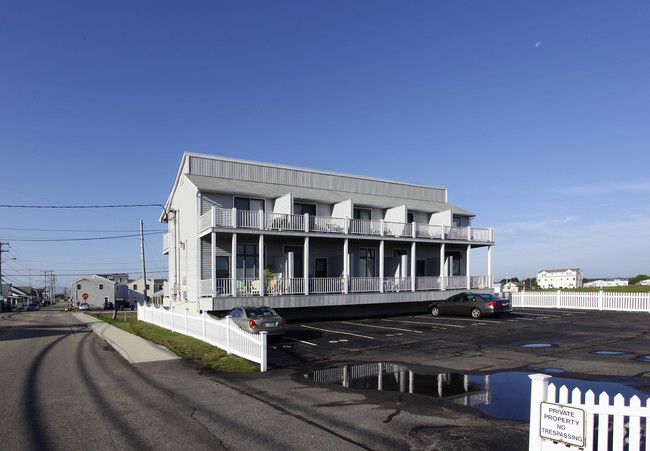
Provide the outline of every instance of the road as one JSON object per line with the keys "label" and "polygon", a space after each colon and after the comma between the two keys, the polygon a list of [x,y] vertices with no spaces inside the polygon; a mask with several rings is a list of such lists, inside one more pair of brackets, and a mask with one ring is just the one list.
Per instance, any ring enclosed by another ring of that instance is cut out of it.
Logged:
{"label": "road", "polygon": [[[454,449],[527,449],[527,423],[490,418],[444,399],[409,393],[407,383],[397,391],[345,387],[312,381],[304,376],[311,371],[347,364],[387,362],[404,364],[430,386],[442,380],[426,376],[446,373],[452,381],[461,374],[490,374],[517,369],[535,372],[547,369],[563,370],[566,376],[599,379],[623,378],[635,381],[637,388],[649,394],[650,315],[643,313],[590,312],[525,309],[500,318],[473,319],[424,315],[300,323],[290,324],[286,338],[270,341],[269,372],[240,374],[201,373],[197,363],[178,360],[130,365],[70,314],[48,308],[35,312],[3,313],[0,317],[0,412],[1,420],[0,449],[188,449],[335,449],[339,450]],[[492,404],[499,404],[497,396],[493,393]]]}
{"label": "road", "polygon": [[81,449],[94,448],[181,449],[184,445],[180,439],[191,433],[194,449],[218,449],[219,442],[192,418],[193,410],[174,401],[168,393],[153,386],[139,375],[114,351],[68,313],[61,312],[50,307],[33,312],[3,313],[0,318],[0,378],[2,385],[0,392],[0,414],[2,421],[2,432],[0,436],[0,449]]}

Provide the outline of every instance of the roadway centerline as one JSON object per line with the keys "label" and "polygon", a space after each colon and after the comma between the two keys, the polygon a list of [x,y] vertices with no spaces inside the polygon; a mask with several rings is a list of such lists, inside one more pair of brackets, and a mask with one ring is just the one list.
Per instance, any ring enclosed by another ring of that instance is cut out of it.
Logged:
{"label": "roadway centerline", "polygon": [[423,333],[422,331],[418,331],[416,330],[399,328],[395,327],[383,326],[379,326],[360,323],[357,323],[342,321],[343,324],[357,325],[360,326],[374,328],[384,329],[388,329],[402,331],[417,333]]}
{"label": "roadway centerline", "polygon": [[338,334],[342,334],[354,336],[369,339],[374,339],[374,337],[366,336],[358,334],[353,333],[334,330],[324,329],[311,326],[303,325],[301,325],[301,327],[327,332]]}
{"label": "roadway centerline", "polygon": [[14,331],[28,322],[31,318],[32,317],[27,317],[1,335],[0,336],[0,341],[6,338],[7,337]]}

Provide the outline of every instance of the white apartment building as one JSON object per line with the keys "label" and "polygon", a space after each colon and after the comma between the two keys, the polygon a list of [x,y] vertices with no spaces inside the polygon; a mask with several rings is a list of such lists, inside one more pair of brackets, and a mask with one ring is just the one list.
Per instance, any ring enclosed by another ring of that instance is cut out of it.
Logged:
{"label": "white apartment building", "polygon": [[537,285],[543,289],[560,288],[581,288],[583,285],[583,276],[581,268],[573,268],[571,269],[543,270],[537,273]]}
{"label": "white apartment building", "polygon": [[[226,309],[243,304],[263,304],[278,308],[291,308],[422,302],[448,297],[456,290],[488,290],[492,287],[491,252],[494,241],[494,229],[471,227],[474,214],[448,203],[448,188],[185,152],[160,220],[169,227],[163,239],[163,253],[169,257],[169,275],[164,303],[197,311]],[[471,250],[487,247],[487,274],[472,274]]]}
{"label": "white apartment building", "polygon": [[628,279],[600,279],[592,281],[582,284],[586,287],[609,287],[628,286],[629,282]]}

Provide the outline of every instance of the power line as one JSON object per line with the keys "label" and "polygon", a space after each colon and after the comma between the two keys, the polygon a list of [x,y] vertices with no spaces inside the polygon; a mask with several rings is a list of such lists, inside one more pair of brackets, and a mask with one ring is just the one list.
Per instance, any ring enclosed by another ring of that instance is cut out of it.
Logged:
{"label": "power line", "polygon": [[145,207],[157,207],[164,208],[163,204],[129,204],[107,205],[63,205],[59,206],[47,205],[18,205],[0,204],[0,208],[24,208],[47,209],[89,209],[112,208],[122,208]]}
{"label": "power line", "polygon": [[[137,237],[141,236],[138,234],[128,234],[130,235],[109,236],[105,237],[83,238],[56,239],[25,239],[11,238],[12,242],[16,241],[17,242],[61,242],[82,241],[105,240]],[[154,234],[162,233],[164,232],[148,232],[147,235]]]}

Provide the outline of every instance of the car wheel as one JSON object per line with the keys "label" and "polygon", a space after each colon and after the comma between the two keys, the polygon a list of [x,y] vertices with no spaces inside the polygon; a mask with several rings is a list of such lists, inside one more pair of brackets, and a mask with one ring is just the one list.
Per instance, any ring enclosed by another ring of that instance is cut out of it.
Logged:
{"label": "car wheel", "polygon": [[480,309],[478,308],[473,308],[471,312],[471,316],[475,319],[477,319],[481,318],[482,314]]}
{"label": "car wheel", "polygon": [[439,316],[440,314],[440,310],[437,306],[433,306],[431,310],[431,314],[435,317]]}

